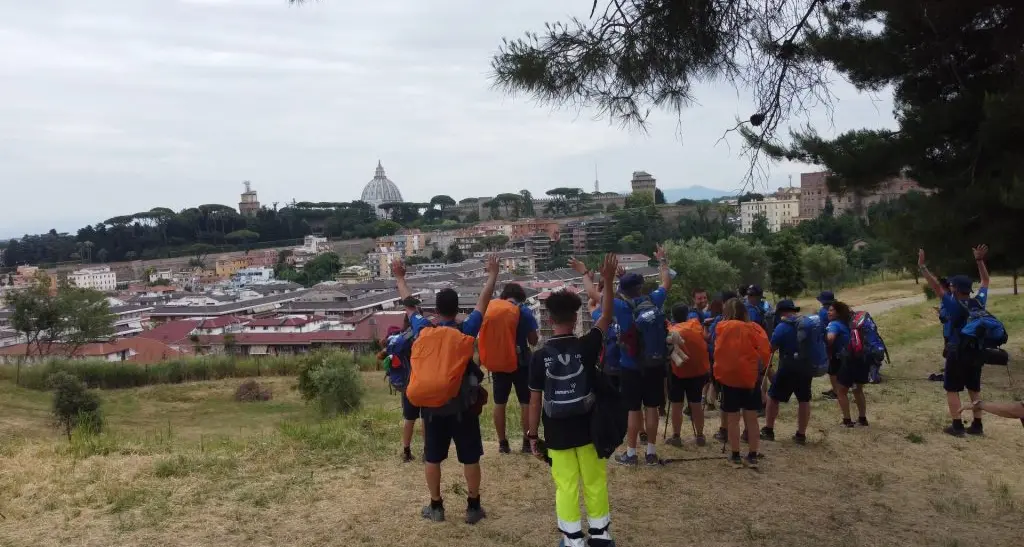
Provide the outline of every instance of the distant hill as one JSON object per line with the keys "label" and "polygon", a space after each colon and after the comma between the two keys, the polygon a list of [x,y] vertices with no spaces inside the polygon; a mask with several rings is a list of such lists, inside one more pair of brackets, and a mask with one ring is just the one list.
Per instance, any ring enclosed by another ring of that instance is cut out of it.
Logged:
{"label": "distant hill", "polygon": [[680,199],[707,200],[734,195],[736,193],[706,187],[698,185],[682,188],[662,189],[667,203],[674,203]]}

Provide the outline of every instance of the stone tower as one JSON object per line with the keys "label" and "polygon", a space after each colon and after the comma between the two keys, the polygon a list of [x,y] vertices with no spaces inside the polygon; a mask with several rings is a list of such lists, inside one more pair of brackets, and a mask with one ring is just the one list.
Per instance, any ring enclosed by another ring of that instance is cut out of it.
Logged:
{"label": "stone tower", "polygon": [[260,208],[260,203],[259,203],[256,191],[251,189],[251,183],[248,181],[243,181],[245,190],[241,195],[241,200],[239,203],[239,212],[241,216],[254,217]]}
{"label": "stone tower", "polygon": [[656,186],[656,179],[651,175],[644,171],[634,171],[631,184],[633,194],[646,193],[650,195],[653,200],[655,196]]}

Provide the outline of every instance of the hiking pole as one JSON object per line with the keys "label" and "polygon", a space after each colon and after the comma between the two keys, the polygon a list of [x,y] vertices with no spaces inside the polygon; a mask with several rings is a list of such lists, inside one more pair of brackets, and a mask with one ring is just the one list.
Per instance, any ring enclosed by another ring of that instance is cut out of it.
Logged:
{"label": "hiking pole", "polygon": [[667,431],[670,419],[671,419],[672,402],[667,400],[667,408],[665,420],[665,424],[663,430],[663,441],[667,439]]}

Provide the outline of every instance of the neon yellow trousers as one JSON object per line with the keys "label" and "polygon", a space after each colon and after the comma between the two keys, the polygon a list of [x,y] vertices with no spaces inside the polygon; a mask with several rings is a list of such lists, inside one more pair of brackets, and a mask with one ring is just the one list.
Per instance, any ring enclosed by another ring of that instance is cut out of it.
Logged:
{"label": "neon yellow trousers", "polygon": [[606,529],[610,522],[610,509],[607,482],[606,461],[599,458],[592,443],[581,447],[565,450],[547,450],[552,463],[551,470],[556,489],[556,511],[559,528],[566,536],[583,533],[582,518],[579,501],[579,487],[582,479],[584,499],[588,516],[589,529]]}

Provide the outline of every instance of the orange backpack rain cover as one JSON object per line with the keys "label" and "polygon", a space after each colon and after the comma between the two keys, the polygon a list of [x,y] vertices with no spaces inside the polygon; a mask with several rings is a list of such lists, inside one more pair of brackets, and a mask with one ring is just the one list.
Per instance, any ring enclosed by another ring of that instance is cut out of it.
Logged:
{"label": "orange backpack rain cover", "polygon": [[759,370],[767,366],[771,355],[770,343],[764,330],[756,323],[734,320],[723,320],[716,325],[714,378],[724,385],[735,388],[754,389],[757,385]]}
{"label": "orange backpack rain cover", "polygon": [[406,390],[406,396],[411,404],[425,408],[440,408],[456,397],[459,393],[468,364],[473,356],[475,339],[454,328],[448,327],[423,328],[412,347],[410,380]]}
{"label": "orange backpack rain cover", "polygon": [[689,358],[681,367],[671,366],[672,373],[679,378],[691,378],[706,375],[710,371],[707,343],[704,337],[703,327],[698,319],[692,319],[672,326],[670,330],[678,332],[683,341],[684,351]]}
{"label": "orange backpack rain cover", "polygon": [[493,373],[509,373],[517,371],[518,366],[518,356],[516,344],[516,336],[521,312],[519,306],[506,300],[492,300],[486,309],[479,335],[479,350],[481,366]]}

